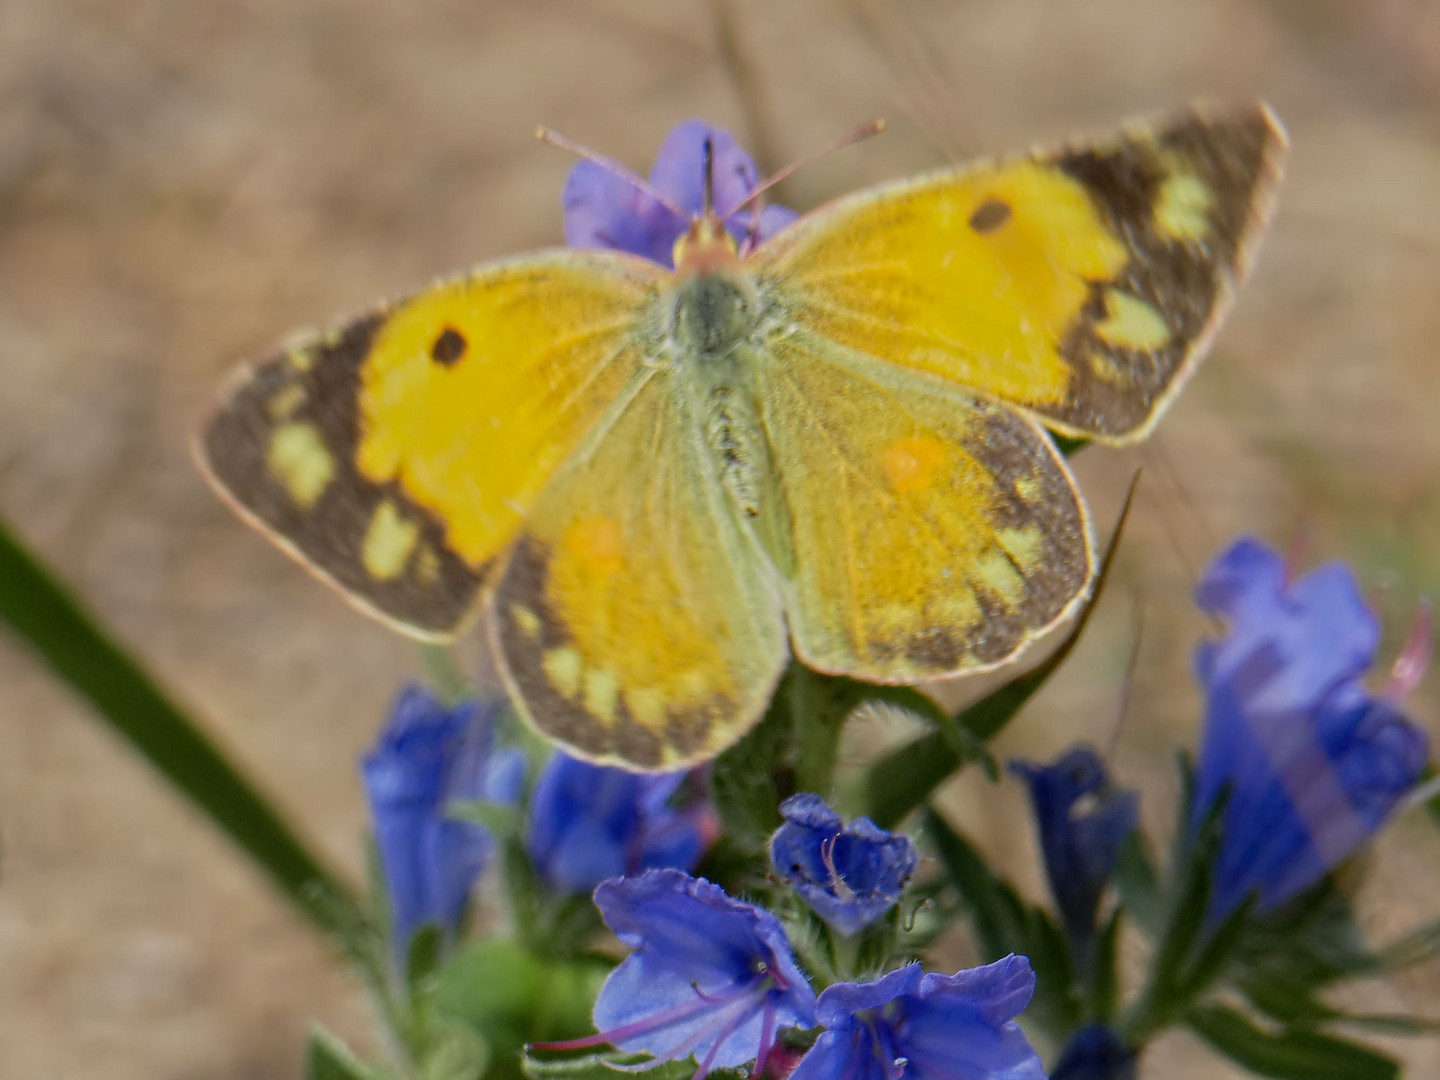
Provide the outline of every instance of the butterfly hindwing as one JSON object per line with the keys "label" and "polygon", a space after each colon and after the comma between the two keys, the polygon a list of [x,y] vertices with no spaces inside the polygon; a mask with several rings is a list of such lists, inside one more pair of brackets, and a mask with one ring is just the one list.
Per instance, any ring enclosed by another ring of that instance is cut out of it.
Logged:
{"label": "butterfly hindwing", "polygon": [[788,656],[780,598],[763,557],[738,523],[689,400],[676,392],[677,373],[650,371],[641,376],[579,453],[556,476],[532,511],[496,587],[491,614],[492,637],[512,696],[538,730],[588,759],[648,769],[674,768],[709,758],[738,739],[761,715]]}
{"label": "butterfly hindwing", "polygon": [[763,420],[775,460],[781,497],[790,510],[793,567],[783,586],[794,651],[809,666],[874,682],[904,683],[997,665],[1069,612],[1090,581],[1092,556],[1086,516],[1070,475],[1052,442],[1032,419],[1010,408],[897,368],[889,368],[814,336],[796,333],[773,343],[770,361],[759,366]]}
{"label": "butterfly hindwing", "polygon": [[360,606],[417,636],[445,639],[463,627],[496,557],[505,550],[540,490],[641,363],[633,330],[658,290],[659,267],[616,254],[567,252],[498,264],[439,285],[353,322],[339,332],[303,340],[255,370],[243,370],[200,438],[199,457],[218,488],[245,516]]}
{"label": "butterfly hindwing", "polygon": [[751,263],[779,300],[786,318],[862,353],[954,381],[987,396],[1027,407],[1060,432],[1118,444],[1143,437],[1201,356],[1247,265],[1255,241],[1268,216],[1285,146],[1283,131],[1264,105],[1232,110],[1195,109],[1160,125],[1132,125],[1118,137],[873,188],[820,209],[758,250]]}

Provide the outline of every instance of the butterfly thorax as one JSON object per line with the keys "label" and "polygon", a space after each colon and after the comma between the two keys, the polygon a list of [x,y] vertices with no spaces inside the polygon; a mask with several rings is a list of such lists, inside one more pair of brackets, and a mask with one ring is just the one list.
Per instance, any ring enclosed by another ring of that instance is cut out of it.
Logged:
{"label": "butterfly thorax", "polygon": [[758,323],[758,297],[752,280],[738,257],[735,241],[712,215],[698,218],[675,245],[676,272],[671,293],[669,335],[678,354],[710,362],[731,355],[738,346],[750,338]]}
{"label": "butterfly thorax", "polygon": [[753,372],[754,344],[761,328],[763,304],[750,274],[739,258],[734,240],[714,216],[698,218],[675,245],[676,273],[669,293],[668,350],[678,371],[677,389],[700,426],[723,485],[736,509],[747,519],[759,515],[764,473],[771,467],[761,427]]}

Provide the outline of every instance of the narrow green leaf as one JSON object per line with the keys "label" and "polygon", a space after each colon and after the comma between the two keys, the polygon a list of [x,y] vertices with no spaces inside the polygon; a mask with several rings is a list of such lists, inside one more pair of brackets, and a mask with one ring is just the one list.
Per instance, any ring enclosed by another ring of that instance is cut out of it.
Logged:
{"label": "narrow green leaf", "polygon": [[451,1020],[443,1020],[435,1025],[416,1072],[415,1080],[481,1080],[486,1074],[490,1061],[490,1052],[487,1044],[480,1034],[466,1024]]}
{"label": "narrow green leaf", "polygon": [[[522,1069],[525,1075],[535,1080],[616,1080],[626,1072],[631,1072],[648,1060],[644,1055],[620,1054],[613,1052],[546,1059],[527,1052],[522,1061]],[[655,1080],[684,1080],[696,1072],[696,1064],[688,1058],[684,1060],[667,1062],[645,1070],[644,1075]]]}
{"label": "narrow green leaf", "polygon": [[350,949],[363,933],[364,920],[355,898],[305,845],[285,819],[159,684],[0,523],[0,618],[73,693],[88,701],[107,725],[130,744],[270,877],[303,915],[327,933],[338,936]]}
{"label": "narrow green leaf", "polygon": [[437,924],[428,922],[419,926],[412,934],[406,952],[406,982],[413,997],[421,995],[440,964],[445,934]]}
{"label": "narrow green leaf", "polygon": [[[954,745],[954,735],[944,729],[924,735],[890,752],[871,767],[865,783],[868,816],[883,828],[894,828],[907,815],[928,800],[934,790],[966,762],[962,750]],[[1126,498],[1091,591],[1068,634],[1050,656],[1039,665],[967,708],[952,723],[982,744],[996,736],[1066,660],[1083,633],[1107,583],[1134,498],[1138,473]]]}
{"label": "narrow green leaf", "polygon": [[1058,1043],[1078,1026],[1082,1018],[1083,1006],[1075,991],[1075,967],[1065,935],[1045,911],[1037,907],[1030,907],[1027,913],[1027,941],[1013,950],[1028,955],[1036,974],[1036,992],[1029,1012]]}
{"label": "narrow green leaf", "polygon": [[451,819],[479,825],[500,837],[517,836],[522,832],[526,818],[521,808],[481,799],[463,799],[453,801],[447,805],[446,816]]}
{"label": "narrow green leaf", "polygon": [[1221,1053],[1258,1075],[1283,1080],[1393,1080],[1400,1075],[1398,1064],[1391,1059],[1358,1043],[1308,1031],[1285,1031],[1270,1033],[1257,1028],[1242,1013],[1220,1006],[1192,1009],[1186,1019],[1192,1030]]}
{"label": "narrow green leaf", "polygon": [[1150,938],[1157,939],[1163,931],[1165,914],[1158,876],[1146,842],[1140,830],[1136,828],[1122,845],[1111,880],[1121,901],[1129,915]]}
{"label": "narrow green leaf", "polygon": [[1119,979],[1118,970],[1119,936],[1125,909],[1118,904],[1096,940],[1094,962],[1091,978],[1088,1019],[1102,1023],[1109,1023],[1115,1015],[1119,998]]}
{"label": "narrow green leaf", "polygon": [[357,1058],[335,1035],[318,1026],[310,1031],[307,1041],[304,1070],[305,1080],[376,1080],[376,1073]]}
{"label": "narrow green leaf", "polygon": [[994,875],[983,858],[964,837],[955,831],[934,810],[927,810],[924,815],[923,832],[935,850],[951,882],[971,912],[981,950],[987,962],[996,960],[1012,952],[1026,952],[1029,941],[1029,929],[1024,905],[1012,888]]}
{"label": "narrow green leaf", "polygon": [[1197,955],[1192,958],[1177,981],[1177,988],[1180,995],[1192,1000],[1199,998],[1209,986],[1235,957],[1237,947],[1248,928],[1257,898],[1253,893],[1214,928],[1209,930]]}

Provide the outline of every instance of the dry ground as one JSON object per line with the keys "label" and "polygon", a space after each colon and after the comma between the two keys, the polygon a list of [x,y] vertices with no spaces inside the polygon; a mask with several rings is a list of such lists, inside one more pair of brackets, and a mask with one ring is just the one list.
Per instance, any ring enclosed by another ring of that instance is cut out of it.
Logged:
{"label": "dry ground", "polygon": [[[416,656],[402,641],[357,616],[238,523],[201,485],[186,443],[227,366],[287,333],[470,263],[560,240],[559,189],[571,161],[530,137],[542,121],[642,168],[672,122],[699,114],[731,127],[773,165],[879,114],[892,133],[809,168],[784,194],[796,206],[930,163],[1069,135],[1197,96],[1269,98],[1289,125],[1295,150],[1279,217],[1253,279],[1211,358],[1150,445],[1127,453],[1087,451],[1080,472],[1103,522],[1137,464],[1149,470],[1117,586],[1066,673],[1005,735],[1004,751],[1044,757],[1081,736],[1104,741],[1118,713],[1139,606],[1145,626],[1115,767],[1144,793],[1151,828],[1161,828],[1174,791],[1172,750],[1194,736],[1197,705],[1187,655],[1205,626],[1188,605],[1188,583],[1210,552],[1240,529],[1354,561],[1380,599],[1394,643],[1418,593],[1440,586],[1440,8],[1423,0],[1087,0],[1083,3],[910,0],[650,0],[11,0],[0,6],[0,510],[188,702],[339,866],[356,873],[363,815],[354,762]],[[8,640],[0,640],[0,1076],[156,1080],[296,1076],[303,1031],[313,1018],[368,1047],[368,1012],[355,984],[255,874]],[[1377,935],[1440,914],[1440,841],[1416,814],[1388,831],[1361,902]],[[996,791],[968,780],[955,795],[958,817],[1035,888],[1035,865],[1012,785]],[[1366,990],[1367,1008],[1440,1013],[1440,964]],[[1219,1077],[1205,1052],[1179,1036],[1156,1047],[1146,1076]],[[1440,725],[1440,681],[1432,677],[1412,703],[1420,721]],[[1440,1074],[1434,1043],[1404,1047],[1415,1077]]]}

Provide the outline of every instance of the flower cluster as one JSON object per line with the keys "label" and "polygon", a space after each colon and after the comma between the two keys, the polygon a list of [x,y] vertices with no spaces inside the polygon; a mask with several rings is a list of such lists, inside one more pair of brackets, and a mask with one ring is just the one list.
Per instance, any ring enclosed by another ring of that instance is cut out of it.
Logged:
{"label": "flower cluster", "polygon": [[606,922],[633,951],[606,980],[593,1009],[598,1035],[542,1046],[543,1050],[575,1049],[609,1043],[622,1050],[648,1054],[657,1062],[696,1057],[699,1080],[715,1068],[753,1064],[752,1075],[764,1074],[781,1028],[823,1027],[819,1040],[793,1070],[794,1080],[897,1080],[902,1075],[919,1080],[1044,1080],[1042,1063],[1015,1021],[1034,991],[1035,977],[1026,958],[1013,956],[993,964],[948,976],[926,973],[914,962],[871,982],[834,982],[818,999],[797,963],[781,923],[770,912],[731,897],[715,885],[673,870],[657,870],[599,885],[594,896]]}

